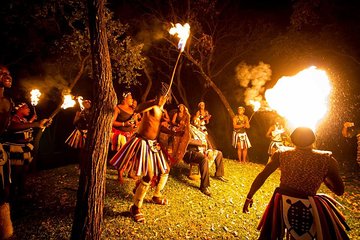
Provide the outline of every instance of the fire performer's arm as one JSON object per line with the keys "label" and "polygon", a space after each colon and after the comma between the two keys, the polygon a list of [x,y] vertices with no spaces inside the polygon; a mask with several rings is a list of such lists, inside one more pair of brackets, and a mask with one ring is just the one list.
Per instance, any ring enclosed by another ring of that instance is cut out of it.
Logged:
{"label": "fire performer's arm", "polygon": [[11,121],[9,128],[9,130],[11,130],[15,131],[27,129],[32,128],[43,128],[48,127],[51,123],[51,119],[42,119],[41,121],[37,122],[33,122],[23,123]]}
{"label": "fire performer's arm", "polygon": [[151,100],[140,104],[136,107],[135,112],[136,113],[140,113],[148,111],[159,104],[159,100],[157,99],[153,99],[155,100]]}
{"label": "fire performer's arm", "polygon": [[344,193],[344,184],[341,178],[339,173],[339,169],[338,164],[335,158],[331,157],[331,159],[329,163],[329,169],[326,177],[324,180],[324,184],[333,192],[337,195],[340,196]]}
{"label": "fire performer's arm", "polygon": [[249,206],[252,207],[253,201],[252,197],[261,187],[269,176],[280,166],[279,157],[279,153],[275,152],[272,156],[270,161],[269,161],[265,167],[257,176],[253,182],[249,191],[243,207],[243,212],[248,214],[249,210]]}

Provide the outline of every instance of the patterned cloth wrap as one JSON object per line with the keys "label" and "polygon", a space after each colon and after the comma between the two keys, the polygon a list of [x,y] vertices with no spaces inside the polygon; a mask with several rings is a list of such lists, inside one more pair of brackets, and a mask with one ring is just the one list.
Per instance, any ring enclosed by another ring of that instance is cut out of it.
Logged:
{"label": "patterned cloth wrap", "polygon": [[11,165],[17,166],[21,166],[25,164],[29,164],[33,161],[32,152],[34,147],[32,143],[33,139],[32,132],[33,134],[33,128],[23,130],[9,133],[6,138],[6,140],[3,144],[3,147],[8,154],[8,156],[10,160]]}
{"label": "patterned cloth wrap", "polygon": [[136,133],[113,157],[110,161],[110,164],[114,166],[119,172],[120,182],[123,182],[123,173],[126,172],[134,171],[137,176],[144,176],[149,175],[150,177],[157,176],[164,173],[168,172],[170,170],[167,162],[169,158],[168,154],[161,148],[159,143],[155,140],[148,140]]}
{"label": "patterned cloth wrap", "polygon": [[115,128],[112,128],[112,133],[110,134],[111,144],[111,150],[116,151],[122,148],[129,139],[134,135],[134,131],[127,132],[119,130]]}
{"label": "patterned cloth wrap", "polygon": [[341,205],[329,196],[323,194],[319,194],[312,196],[302,196],[277,188],[274,193],[259,223],[258,228],[261,231],[259,239],[269,239],[273,240],[278,239],[283,239],[285,236],[285,229],[294,239],[311,240],[315,238],[319,240],[335,239],[340,240],[349,239],[345,231],[346,230],[350,230],[349,226],[346,224],[345,219],[341,212],[337,209],[336,205]]}
{"label": "patterned cloth wrap", "polygon": [[11,143],[7,142],[2,144],[6,152],[8,152],[9,157],[11,165],[14,166],[20,166],[27,165],[31,163],[33,159],[32,152],[34,148],[33,144],[29,143],[25,143],[21,144],[17,143]]}
{"label": "patterned cloth wrap", "polygon": [[232,142],[232,146],[235,148],[237,148],[237,144],[240,143],[240,147],[241,149],[250,148],[251,146],[251,144],[247,135],[246,132],[243,132],[233,131]]}
{"label": "patterned cloth wrap", "polygon": [[85,142],[87,137],[87,130],[81,130],[76,128],[69,136],[66,140],[65,143],[69,145],[70,147],[75,148],[82,148],[85,146]]}

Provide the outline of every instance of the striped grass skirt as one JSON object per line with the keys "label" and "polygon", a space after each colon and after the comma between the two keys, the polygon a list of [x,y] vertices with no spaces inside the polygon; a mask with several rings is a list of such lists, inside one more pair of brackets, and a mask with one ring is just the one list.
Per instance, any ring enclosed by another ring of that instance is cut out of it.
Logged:
{"label": "striped grass skirt", "polygon": [[85,142],[87,133],[87,130],[83,130],[75,129],[69,136],[66,140],[65,143],[69,145],[71,147],[76,149],[77,148],[82,148],[85,146]]}
{"label": "striped grass skirt", "polygon": [[156,140],[147,140],[143,138],[139,135],[135,134],[113,157],[110,161],[110,164],[114,166],[119,172],[120,180],[122,183],[123,179],[122,179],[124,172],[134,172],[138,176],[144,176],[148,175],[151,178],[167,172],[169,171],[168,160],[168,155],[160,146]]}

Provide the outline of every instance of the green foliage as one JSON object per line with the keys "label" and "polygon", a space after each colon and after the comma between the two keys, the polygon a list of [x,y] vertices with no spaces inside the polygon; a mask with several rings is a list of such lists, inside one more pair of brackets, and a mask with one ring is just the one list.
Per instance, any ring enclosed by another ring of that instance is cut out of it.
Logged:
{"label": "green foliage", "polygon": [[[51,48],[51,50],[56,57],[59,63],[64,66],[65,72],[72,68],[77,69],[83,59],[91,53],[89,36],[88,21],[86,6],[84,1],[60,0],[62,1],[47,1],[45,5],[41,7],[36,15],[39,21],[53,19],[56,24],[60,29],[60,38],[56,40]],[[135,78],[141,75],[138,71],[142,69],[144,59],[141,55],[142,49],[142,44],[135,44],[127,31],[130,27],[114,18],[113,13],[108,9],[106,9],[107,35],[108,39],[110,56],[112,65],[113,79],[120,84],[133,85],[140,83]]]}
{"label": "green foliage", "polygon": [[[230,181],[226,183],[210,178],[212,195],[211,199],[199,191],[199,182],[187,178],[189,166],[183,163],[172,168],[168,182],[163,192],[169,201],[169,206],[161,206],[150,203],[153,192],[151,188],[147,194],[143,209],[147,221],[143,224],[134,223],[128,212],[133,200],[132,190],[135,184],[134,180],[126,179],[124,184],[120,185],[117,179],[117,171],[109,167],[106,174],[107,186],[104,212],[103,239],[223,239],[257,239],[258,235],[256,228],[259,220],[272,195],[274,189],[279,183],[279,170],[272,174],[262,187],[254,196],[254,204],[249,214],[242,214],[242,207],[251,184],[258,173],[263,169],[263,165],[250,163],[242,164],[229,159],[225,159],[225,175]],[[76,165],[68,166],[39,172],[29,176],[27,184],[28,191],[24,198],[12,205],[12,212],[15,231],[15,239],[41,240],[46,239],[69,239],[74,211],[79,173]],[[334,197],[344,206],[340,208],[346,216],[347,222],[352,229],[349,233],[350,239],[357,239],[360,234],[360,197],[359,176],[355,174],[343,174],[346,188],[345,194],[340,197]],[[323,184],[319,192],[330,194],[330,192]],[[214,165],[211,170],[211,176],[214,172]]]}

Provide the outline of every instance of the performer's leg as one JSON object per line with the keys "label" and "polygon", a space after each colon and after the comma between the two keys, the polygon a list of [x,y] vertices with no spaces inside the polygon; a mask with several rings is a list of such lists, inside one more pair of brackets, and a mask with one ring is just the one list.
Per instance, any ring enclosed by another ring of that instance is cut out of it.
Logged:
{"label": "performer's leg", "polygon": [[142,207],[143,201],[145,197],[146,193],[149,188],[150,184],[150,180],[148,177],[144,177],[140,182],[136,189],[134,197],[134,203],[131,207],[130,209],[130,213],[132,216],[135,222],[144,222],[145,220],[145,218],[143,214],[141,213],[140,208]]}
{"label": "performer's leg", "polygon": [[167,205],[168,203],[167,199],[163,197],[161,192],[164,188],[168,179],[169,174],[167,173],[163,173],[165,174],[161,174],[160,177],[159,181],[155,188],[154,194],[152,200],[154,203],[162,205]]}
{"label": "performer's leg", "polygon": [[147,180],[143,178],[140,182],[140,183],[136,189],[134,197],[134,205],[141,209],[143,202],[143,201],[148,190],[150,185],[149,181],[145,181]]}

